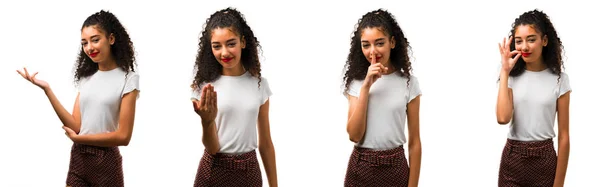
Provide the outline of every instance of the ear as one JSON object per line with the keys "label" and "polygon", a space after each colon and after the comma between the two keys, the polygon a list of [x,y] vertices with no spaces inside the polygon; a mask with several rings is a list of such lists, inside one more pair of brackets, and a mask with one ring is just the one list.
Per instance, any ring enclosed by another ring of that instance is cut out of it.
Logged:
{"label": "ear", "polygon": [[394,37],[393,35],[390,39],[391,50],[392,49],[396,48],[395,47],[396,42]]}
{"label": "ear", "polygon": [[246,46],[246,41],[244,36],[241,37],[240,45],[241,43],[241,47],[243,50]]}
{"label": "ear", "polygon": [[546,47],[548,43],[548,39],[547,35],[544,35],[543,39],[542,43],[543,41],[543,46]]}
{"label": "ear", "polygon": [[109,36],[108,40],[109,40],[110,45],[113,45],[115,41],[115,38],[112,32]]}

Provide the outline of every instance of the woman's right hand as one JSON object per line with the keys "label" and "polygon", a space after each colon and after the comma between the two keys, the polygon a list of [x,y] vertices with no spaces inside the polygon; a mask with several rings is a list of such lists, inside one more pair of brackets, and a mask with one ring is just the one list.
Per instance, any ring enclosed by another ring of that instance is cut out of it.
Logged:
{"label": "woman's right hand", "polygon": [[37,76],[38,72],[36,72],[31,75],[28,72],[26,68],[23,68],[23,71],[17,70],[18,73],[25,79],[37,86],[45,90],[48,88],[49,88],[49,84],[47,82],[36,78],[36,74]]}
{"label": "woman's right hand", "polygon": [[508,42],[505,37],[504,40],[501,44],[499,42],[499,50],[501,55],[502,71],[509,72],[510,72],[516,63],[517,61],[521,56],[521,52],[516,50],[510,51],[510,45],[512,41],[513,37],[511,35],[508,40]]}
{"label": "woman's right hand", "polygon": [[214,90],[214,86],[210,85],[212,84],[208,84],[203,87],[203,88],[202,87],[200,100],[195,100],[193,101],[194,111],[201,117],[203,126],[204,125],[208,125],[212,123],[215,119],[218,111],[217,102],[217,94]]}
{"label": "woman's right hand", "polygon": [[376,59],[374,54],[371,59],[371,64],[368,69],[367,74],[364,81],[363,86],[369,87],[369,89],[371,85],[383,75],[383,73],[387,72],[388,68],[381,64],[382,63],[378,63],[377,64]]}

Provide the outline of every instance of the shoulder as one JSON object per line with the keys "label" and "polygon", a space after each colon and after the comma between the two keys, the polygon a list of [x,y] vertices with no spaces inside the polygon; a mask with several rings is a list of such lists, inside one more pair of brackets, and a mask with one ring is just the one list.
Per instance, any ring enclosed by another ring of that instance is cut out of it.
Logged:
{"label": "shoulder", "polygon": [[128,79],[135,78],[139,78],[139,76],[140,76],[138,72],[132,71],[122,71]]}

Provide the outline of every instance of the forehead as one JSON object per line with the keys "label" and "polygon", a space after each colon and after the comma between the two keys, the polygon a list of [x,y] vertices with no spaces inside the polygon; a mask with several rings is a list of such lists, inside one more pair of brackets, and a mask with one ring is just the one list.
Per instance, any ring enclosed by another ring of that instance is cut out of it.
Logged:
{"label": "forehead", "polygon": [[533,25],[527,24],[529,25],[520,25],[515,28],[515,37],[526,37],[532,35],[539,35],[539,34],[534,25]]}
{"label": "forehead", "polygon": [[98,26],[94,25],[92,26],[87,26],[83,28],[82,27],[81,33],[81,37],[83,38],[87,38],[91,37],[95,35],[100,35],[100,36],[104,35],[104,32]]}
{"label": "forehead", "polygon": [[225,28],[216,28],[211,31],[211,42],[214,41],[214,42],[221,41],[226,41],[238,37],[238,35],[234,32],[233,31],[231,27],[227,27]]}
{"label": "forehead", "polygon": [[387,38],[387,35],[384,33],[382,28],[380,27],[368,27],[361,30],[361,40],[373,40],[381,38]]}

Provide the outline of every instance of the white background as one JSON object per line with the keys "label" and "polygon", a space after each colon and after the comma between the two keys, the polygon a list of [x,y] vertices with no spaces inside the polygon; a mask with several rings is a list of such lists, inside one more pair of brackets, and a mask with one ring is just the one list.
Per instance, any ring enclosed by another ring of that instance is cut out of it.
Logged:
{"label": "white background", "polygon": [[[189,86],[191,82],[199,35],[205,21],[212,13],[228,6],[235,6],[244,14],[263,47],[262,73],[269,81],[274,94],[271,99],[271,131],[276,150],[279,184],[283,186],[342,186],[349,157],[353,146],[346,133],[347,102],[341,93],[341,77],[354,26],[362,15],[377,8],[385,8],[394,14],[413,48],[413,72],[419,79],[423,93],[421,101],[421,130],[423,151],[420,186],[496,186],[501,152],[506,140],[507,126],[498,125],[495,118],[496,84],[499,57],[497,45],[508,33],[514,19],[524,12],[537,8],[549,14],[564,44],[566,53],[565,64],[573,90],[571,97],[571,154],[565,186],[600,186],[597,176],[600,166],[597,134],[600,129],[597,108],[600,104],[598,95],[598,45],[600,41],[597,36],[599,12],[590,5],[577,2],[521,1],[483,2],[371,1],[349,2],[303,1],[274,3],[241,1],[181,2],[139,3],[115,1],[76,1],[72,2],[34,1],[2,2],[0,8],[1,31],[0,52],[0,78],[2,85],[0,100],[0,186],[64,186],[68,167],[71,142],[64,134],[60,123],[42,90],[22,79],[14,70],[27,66],[32,71],[40,71],[38,78],[48,81],[64,106],[71,111],[76,94],[71,73],[80,45],[80,28],[85,18],[101,9],[111,10],[128,29],[136,50],[142,95],[138,101],[133,138],[129,146],[120,148],[123,158],[126,186],[192,186],[202,151],[200,119],[192,110]],[[265,187],[267,181],[263,170]]]}

